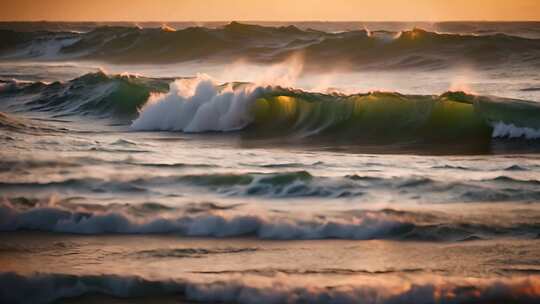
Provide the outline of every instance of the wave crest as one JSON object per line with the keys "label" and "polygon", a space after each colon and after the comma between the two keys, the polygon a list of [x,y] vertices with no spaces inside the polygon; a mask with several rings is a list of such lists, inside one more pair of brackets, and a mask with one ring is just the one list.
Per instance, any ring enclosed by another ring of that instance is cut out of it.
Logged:
{"label": "wave crest", "polygon": [[538,139],[540,132],[540,106],[534,102],[489,96],[470,95],[463,92],[448,92],[441,95],[408,95],[392,92],[373,92],[349,95],[338,93],[324,94],[277,86],[246,83],[234,83],[218,84],[207,76],[201,75],[194,78],[177,80],[136,77],[128,75],[108,75],[102,72],[85,75],[65,83],[14,83],[0,91],[0,96],[8,106],[20,111],[51,111],[55,116],[74,115],[91,115],[95,117],[114,119],[122,123],[133,120],[130,129],[147,131],[158,130],[192,132],[221,132],[242,130],[243,138],[269,138],[296,139],[315,138],[348,144],[363,143],[418,143],[427,142],[474,143],[479,146],[489,144],[492,138],[509,138]]}
{"label": "wave crest", "polygon": [[165,63],[209,59],[227,62],[236,59],[246,59],[257,62],[276,62],[291,54],[299,51],[306,54],[307,65],[312,68],[325,69],[329,57],[336,65],[345,64],[354,68],[419,68],[440,69],[453,66],[458,62],[489,68],[496,64],[539,65],[540,39],[529,39],[501,34],[481,35],[440,34],[416,28],[400,32],[356,30],[334,33],[311,30],[303,30],[291,25],[286,27],[271,27],[233,22],[220,28],[191,27],[172,31],[161,28],[151,28],[108,26],[98,27],[85,33],[63,32],[17,32],[9,30],[0,30],[0,40],[5,41],[0,48],[0,56],[6,58],[54,60],[71,59],[89,59],[120,63]]}
{"label": "wave crest", "polygon": [[319,239],[332,238],[359,239],[382,238],[394,235],[396,231],[407,230],[410,224],[389,215],[373,213],[366,213],[355,217],[327,219],[321,218],[300,218],[296,219],[263,215],[238,215],[216,212],[197,215],[176,215],[172,214],[142,219],[120,212],[78,212],[56,207],[38,207],[23,211],[4,204],[0,209],[0,231],[33,230],[87,234],[119,233],[134,234],[177,233],[187,236],[218,237],[226,237],[251,235],[266,239]]}
{"label": "wave crest", "polygon": [[0,231],[36,230],[57,233],[92,234],[166,234],[173,233],[181,236],[198,237],[230,237],[251,236],[263,239],[286,240],[335,239],[361,240],[382,239],[416,240],[425,241],[464,241],[478,239],[504,237],[535,238],[540,231],[539,225],[526,221],[506,224],[478,222],[473,219],[469,221],[440,216],[436,214],[387,209],[377,210],[350,210],[345,214],[338,213],[320,214],[300,214],[248,209],[242,212],[240,207],[201,206],[189,206],[185,209],[157,205],[92,207],[61,205],[37,205],[29,208],[32,202],[23,201],[18,204],[8,202],[0,205]]}
{"label": "wave crest", "polygon": [[196,79],[177,80],[171,84],[169,93],[153,96],[142,109],[141,114],[131,125],[132,130],[169,130],[189,132],[222,131],[230,131],[242,129],[251,122],[249,110],[252,100],[266,89],[259,87],[237,85],[236,90],[233,83],[221,87],[205,76],[200,76]]}
{"label": "wave crest", "polygon": [[233,83],[220,86],[207,77],[199,77],[195,79],[175,81],[171,86],[170,92],[151,99],[131,126],[133,130],[167,130],[193,132],[246,130],[258,136],[292,136],[299,137],[326,136],[335,141],[342,139],[347,141],[362,140],[401,142],[420,140],[450,140],[464,141],[472,139],[488,141],[492,137],[500,137],[508,131],[501,131],[500,123],[520,125],[527,139],[537,139],[534,135],[540,128],[537,122],[540,115],[540,106],[531,102],[510,99],[470,95],[460,92],[448,92],[439,96],[433,95],[403,95],[398,93],[376,92],[348,95],[336,93],[332,94],[313,93],[291,88]]}

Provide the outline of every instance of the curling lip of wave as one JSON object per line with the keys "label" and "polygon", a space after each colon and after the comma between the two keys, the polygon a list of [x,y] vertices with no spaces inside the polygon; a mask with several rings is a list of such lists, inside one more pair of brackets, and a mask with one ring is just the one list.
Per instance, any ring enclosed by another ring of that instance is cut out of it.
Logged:
{"label": "curling lip of wave", "polygon": [[535,303],[540,300],[539,283],[538,277],[500,279],[496,280],[480,279],[439,279],[435,277],[430,281],[409,282],[405,281],[389,281],[387,287],[368,282],[361,285],[341,285],[333,287],[315,286],[297,286],[287,283],[287,277],[265,281],[256,281],[250,282],[232,279],[202,283],[191,282],[186,280],[149,280],[141,277],[129,276],[101,275],[37,274],[30,276],[4,272],[0,274],[0,300],[11,303],[21,304],[30,303],[47,304],[63,299],[98,293],[114,297],[131,298],[154,296],[173,296],[198,302],[243,303],[266,303],[270,304],[285,303],[395,303],[414,302],[423,303],[456,302],[493,303],[506,302]]}
{"label": "curling lip of wave", "polygon": [[[300,51],[305,54],[308,68],[318,66],[329,58],[334,58],[336,62],[353,62],[352,66],[366,68],[384,65],[388,68],[416,67],[421,68],[443,68],[459,62],[490,66],[507,62],[514,64],[523,64],[524,60],[529,63],[539,64],[540,39],[528,39],[501,34],[477,36],[472,35],[442,34],[426,31],[417,28],[390,35],[397,38],[391,38],[378,32],[373,33],[363,30],[330,33],[312,30],[302,30],[294,26],[280,27],[269,27],[233,22],[221,28],[192,27],[175,31],[169,31],[161,29],[144,29],[133,27],[99,27],[87,33],[19,32],[0,30],[0,40],[5,41],[0,47],[0,54],[5,58],[36,59],[97,59],[113,62],[136,63],[164,63],[206,59],[225,61],[237,58],[246,58],[258,62],[279,61],[295,52]],[[520,58],[519,62],[512,58]]]}
{"label": "curling lip of wave", "polygon": [[235,88],[231,85],[221,88],[211,80],[203,76],[197,79],[181,80],[173,82],[167,94],[154,96],[143,108],[140,115],[131,125],[132,130],[168,130],[190,132],[221,131],[232,131],[242,129],[251,122],[250,111],[251,104],[257,97],[270,88],[243,86]]}

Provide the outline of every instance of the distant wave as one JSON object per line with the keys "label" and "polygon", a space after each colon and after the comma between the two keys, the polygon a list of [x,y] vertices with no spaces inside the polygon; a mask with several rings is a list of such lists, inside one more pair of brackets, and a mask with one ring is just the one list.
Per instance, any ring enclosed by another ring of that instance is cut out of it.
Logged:
{"label": "distant wave", "polygon": [[[536,38],[540,36],[540,22],[528,21],[500,22],[495,21],[491,22],[487,21],[475,22],[476,21],[448,22],[344,22],[312,21],[281,22],[277,21],[257,21],[253,23],[262,26],[282,27],[292,25],[305,30],[314,30],[338,33],[352,29],[365,29],[372,33],[394,33],[412,28],[424,28],[430,31],[455,34],[486,35],[501,34],[513,35],[528,38]],[[195,22],[164,22],[160,21],[140,22],[129,21],[103,22],[54,22],[50,21],[44,22],[22,22],[0,22],[0,29],[4,29],[25,32],[88,32],[104,26],[147,28],[181,30],[189,27],[202,26],[209,28],[220,28],[230,23],[225,21]]]}
{"label": "distant wave", "polygon": [[264,239],[288,240],[325,239],[351,239],[356,240],[389,239],[429,241],[465,241],[479,239],[505,237],[536,238],[540,232],[540,227],[536,224],[527,222],[502,224],[498,223],[464,222],[458,219],[454,220],[427,213],[419,213],[386,209],[375,211],[350,211],[346,214],[329,214],[299,215],[267,211],[259,212],[242,213],[237,210],[204,205],[197,209],[190,207],[186,210],[176,209],[155,204],[144,206],[112,206],[105,208],[80,205],[74,206],[37,205],[30,207],[32,202],[22,201],[18,203],[3,203],[0,207],[0,231],[36,230],[59,233],[92,234],[174,234],[193,237],[232,237],[249,236]]}
{"label": "distant wave", "polygon": [[193,27],[177,30],[163,28],[149,28],[110,26],[99,27],[85,33],[67,32],[17,32],[9,30],[0,30],[0,56],[5,59],[39,59],[44,60],[87,59],[126,63],[165,63],[207,59],[227,62],[236,59],[246,59],[258,62],[269,62],[281,60],[293,53],[300,52],[304,54],[307,68],[326,68],[329,58],[334,65],[346,64],[355,68],[420,68],[437,69],[453,66],[456,62],[486,67],[503,64],[538,66],[540,62],[540,40],[517,37],[501,34],[479,35],[441,34],[416,28],[406,31],[394,32],[358,30],[333,33],[307,29],[303,30],[293,26],[271,27],[233,22],[223,27],[217,28]]}
{"label": "distant wave", "polygon": [[540,280],[536,276],[512,278],[492,279],[446,278],[435,277],[412,282],[404,280],[387,280],[382,284],[364,280],[360,283],[327,287],[323,285],[301,286],[289,283],[287,276],[252,281],[237,279],[223,280],[205,283],[198,283],[185,280],[151,280],[136,276],[46,274],[22,275],[4,272],[0,274],[0,301],[7,303],[22,304],[29,303],[46,304],[60,300],[94,294],[98,294],[127,299],[161,297],[166,296],[181,301],[186,300],[207,303],[364,303],[537,303],[540,299]]}

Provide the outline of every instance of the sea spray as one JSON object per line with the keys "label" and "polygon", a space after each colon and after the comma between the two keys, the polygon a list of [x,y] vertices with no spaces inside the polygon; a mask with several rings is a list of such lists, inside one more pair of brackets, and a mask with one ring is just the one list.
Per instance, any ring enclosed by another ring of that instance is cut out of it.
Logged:
{"label": "sea spray", "polygon": [[242,86],[235,89],[231,83],[221,88],[207,76],[201,75],[194,79],[184,79],[173,82],[167,94],[153,95],[142,109],[140,115],[131,126],[132,130],[169,130],[189,132],[222,131],[230,131],[243,129],[253,120],[249,112],[251,103],[255,100],[256,96],[261,95],[265,88],[257,86]]}

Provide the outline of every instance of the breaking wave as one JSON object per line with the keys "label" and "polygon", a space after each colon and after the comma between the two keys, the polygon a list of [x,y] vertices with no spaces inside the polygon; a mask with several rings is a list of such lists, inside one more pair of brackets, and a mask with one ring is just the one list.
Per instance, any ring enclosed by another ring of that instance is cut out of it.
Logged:
{"label": "breaking wave", "polygon": [[403,229],[402,224],[406,228],[411,224],[403,223],[399,220],[385,219],[384,215],[379,217],[375,214],[367,214],[349,219],[342,219],[328,220],[315,218],[311,219],[291,219],[260,215],[243,215],[205,214],[192,216],[188,215],[173,217],[159,217],[151,219],[140,219],[121,213],[94,213],[76,212],[65,209],[49,207],[41,208],[35,208],[25,211],[21,211],[9,206],[2,206],[0,210],[0,230],[5,231],[28,230],[35,230],[84,234],[120,233],[135,234],[176,233],[186,236],[217,237],[254,236],[265,239],[323,239],[327,238],[364,239],[392,237],[394,231],[399,231]]}
{"label": "breaking wave", "polygon": [[36,111],[49,112],[54,116],[80,115],[112,119],[123,124],[131,123],[131,129],[138,131],[178,131],[195,133],[208,132],[240,131],[244,138],[279,138],[297,140],[309,138],[327,139],[333,142],[350,143],[375,143],[445,142],[485,144],[496,138],[538,139],[540,132],[540,106],[535,102],[490,96],[471,95],[461,92],[449,92],[439,95],[406,95],[390,92],[373,92],[349,95],[338,93],[324,94],[277,86],[246,83],[232,83],[218,84],[205,75],[182,79],[158,79],[124,75],[108,75],[102,72],[85,75],[67,82],[43,83],[7,82],[0,93],[5,108],[18,111]]}
{"label": "breaking wave", "polygon": [[482,139],[487,140],[491,137],[504,137],[536,139],[540,128],[540,106],[533,102],[512,99],[471,95],[460,92],[450,92],[440,95],[404,95],[397,93],[376,92],[348,95],[336,93],[332,94],[313,93],[295,89],[245,84],[216,85],[211,79],[200,77],[195,79],[175,81],[167,94],[155,95],[142,109],[140,115],[131,126],[133,130],[164,130],[192,132],[245,130],[259,136],[282,136],[287,135],[297,137],[327,136],[336,141],[343,139],[347,141],[361,140],[392,141],[436,140],[453,139],[459,141],[470,139]]}
{"label": "breaking wave", "polygon": [[507,224],[495,223],[465,222],[458,219],[453,221],[433,214],[386,209],[375,211],[350,211],[345,214],[320,214],[308,215],[252,210],[247,214],[241,212],[234,207],[229,208],[214,206],[189,207],[185,210],[153,204],[146,206],[118,206],[98,207],[79,205],[36,205],[30,208],[31,202],[27,201],[16,204],[8,201],[0,205],[0,231],[33,230],[60,233],[89,234],[174,234],[190,237],[230,237],[249,236],[263,239],[286,240],[329,239],[348,239],[355,240],[388,239],[427,241],[463,241],[504,237],[535,238],[540,232],[540,228],[536,223],[520,222]]}
{"label": "breaking wave", "polygon": [[237,85],[236,91],[233,84],[221,88],[208,78],[203,76],[196,79],[175,81],[171,84],[169,93],[162,95],[155,95],[145,106],[141,114],[132,124],[133,130],[166,130],[190,132],[221,131],[230,131],[242,129],[251,122],[250,108],[253,101],[266,90],[271,88],[256,87]]}
{"label": "breaking wave", "polygon": [[301,286],[289,283],[287,276],[262,280],[251,280],[233,279],[201,283],[184,280],[152,280],[134,276],[100,275],[40,274],[27,276],[5,272],[0,274],[0,298],[2,302],[18,304],[31,303],[52,303],[59,300],[93,294],[98,294],[127,299],[132,298],[168,296],[172,299],[216,303],[367,303],[519,303],[537,303],[540,299],[540,279],[535,276],[520,278],[488,279],[448,278],[433,277],[429,280],[408,281],[403,279],[399,280],[386,280],[384,284],[365,280],[360,284],[350,284],[327,287],[323,285]]}

